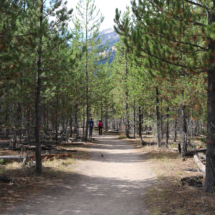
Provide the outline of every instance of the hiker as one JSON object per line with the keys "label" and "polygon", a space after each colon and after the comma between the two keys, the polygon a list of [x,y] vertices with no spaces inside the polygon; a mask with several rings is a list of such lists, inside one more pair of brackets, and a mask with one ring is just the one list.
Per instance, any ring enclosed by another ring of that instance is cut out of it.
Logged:
{"label": "hiker", "polygon": [[90,136],[92,137],[93,128],[94,124],[94,122],[91,117],[90,124]]}
{"label": "hiker", "polygon": [[102,135],[102,131],[103,125],[101,118],[98,123],[99,133],[99,135]]}

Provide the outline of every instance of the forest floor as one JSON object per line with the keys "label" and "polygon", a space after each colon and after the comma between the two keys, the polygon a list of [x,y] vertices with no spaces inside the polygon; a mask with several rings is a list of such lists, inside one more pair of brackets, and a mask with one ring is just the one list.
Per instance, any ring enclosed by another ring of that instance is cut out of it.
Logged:
{"label": "forest floor", "polygon": [[[35,171],[35,164],[30,160],[25,166],[22,161],[16,162],[0,163],[0,175],[14,180],[10,183],[5,183],[0,180],[0,215],[9,208],[14,207],[21,204],[27,200],[30,196],[36,196],[43,190],[50,186],[53,186],[61,182],[66,177],[73,173],[75,168],[80,161],[87,160],[91,157],[89,157],[88,147],[94,143],[90,142],[88,143],[83,143],[78,147],[71,144],[58,146],[56,149],[49,151],[42,151],[43,161],[43,173],[39,176]],[[8,150],[0,150],[0,156],[11,155],[18,155],[22,154],[18,151]],[[33,156],[35,151],[30,151],[29,156]],[[67,153],[68,150],[72,150],[75,151],[71,153]],[[54,155],[54,153],[55,157],[48,158],[48,156]]]}
{"label": "forest floor", "polygon": [[[73,149],[78,150],[69,158],[57,158],[43,162],[43,174],[39,177],[30,169],[24,168],[17,162],[6,165],[6,174],[11,177],[14,176],[16,183],[7,184],[0,183],[0,214],[53,214],[110,215],[145,215],[149,214],[156,215],[214,215],[215,207],[215,195],[204,193],[202,187],[195,187],[186,185],[182,186],[181,179],[185,177],[196,176],[202,176],[199,172],[186,171],[186,169],[197,169],[192,157],[188,157],[184,162],[176,151],[162,147],[158,149],[156,146],[146,146],[142,147],[138,139],[127,139],[122,136],[104,135],[100,137],[95,134],[95,141],[86,143],[81,146],[76,147],[68,146],[62,146],[65,150]],[[156,141],[149,135],[144,137],[144,141],[150,143]],[[2,166],[0,164],[0,171],[3,171]]]}
{"label": "forest floor", "polygon": [[[155,179],[147,160],[143,158],[145,153],[139,149],[134,147],[126,141],[118,139],[116,136],[108,135],[104,135],[101,137],[95,136],[95,143],[86,144],[81,147],[82,151],[86,150],[88,159],[76,160],[76,166],[66,160],[59,160],[58,162],[63,162],[67,164],[67,169],[58,169],[57,172],[60,176],[56,175],[56,171],[53,172],[52,179],[46,169],[52,165],[44,164],[44,169],[45,173],[41,176],[43,180],[34,176],[35,190],[30,185],[26,194],[25,184],[21,188],[16,184],[9,185],[21,190],[16,199],[10,199],[11,208],[7,208],[2,214],[67,214],[94,215],[145,215],[149,214],[143,201],[146,188],[152,185],[156,179]],[[16,204],[19,199],[24,199],[20,203]],[[11,191],[16,192],[9,188],[8,198]]]}
{"label": "forest floor", "polygon": [[[215,215],[215,194],[206,193],[203,191],[203,187],[197,187],[185,185],[182,185],[181,179],[187,177],[200,177],[203,175],[199,172],[185,171],[188,169],[198,169],[198,168],[193,159],[193,157],[188,157],[184,160],[173,150],[171,148],[167,149],[164,146],[160,148],[150,145],[150,143],[156,142],[156,139],[149,135],[145,135],[144,141],[149,143],[149,146],[145,146],[139,149],[143,154],[143,159],[146,160],[151,167],[153,172],[156,174],[156,179],[153,184],[146,189],[146,193],[143,198],[143,201],[146,205],[152,215]],[[121,135],[119,138],[127,141],[131,143],[134,147],[139,148],[141,144],[140,140],[136,139],[126,139],[124,135]],[[192,143],[194,142],[199,145],[200,143],[197,137]],[[204,178],[199,180],[204,184]],[[177,147],[177,145],[172,145],[169,147]]]}

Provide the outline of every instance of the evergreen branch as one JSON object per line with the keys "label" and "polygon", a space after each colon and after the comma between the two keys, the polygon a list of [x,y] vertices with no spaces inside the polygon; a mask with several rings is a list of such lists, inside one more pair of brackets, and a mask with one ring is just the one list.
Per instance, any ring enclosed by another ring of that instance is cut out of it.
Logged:
{"label": "evergreen branch", "polygon": [[[183,21],[185,20],[181,19],[176,15],[175,17],[171,15],[171,14],[166,11],[163,10],[161,11],[169,15],[178,21],[182,22]],[[206,27],[207,25],[197,22],[190,21],[186,21],[186,22],[191,23],[194,25],[201,26],[202,27]]]}
{"label": "evergreen branch", "polygon": [[[167,60],[152,54],[148,52],[141,48],[142,51],[148,55],[155,58],[164,62],[172,65],[177,66],[184,68],[189,68],[187,66],[180,64],[173,63]],[[198,69],[197,67],[196,69]]]}
{"label": "evergreen branch", "polygon": [[0,38],[13,37],[20,37],[29,36],[33,34],[27,34],[25,35],[21,35],[7,36],[1,36],[0,34]]}
{"label": "evergreen branch", "polygon": [[[195,44],[184,42],[179,41],[171,39],[168,39],[171,41],[176,43],[185,44],[183,45],[188,45],[199,48],[205,51],[207,51],[209,50],[201,46]],[[157,35],[159,37],[166,39],[166,37],[159,34],[153,31],[152,31],[144,24],[147,29],[152,33],[155,35]]]}
{"label": "evergreen branch", "polygon": [[205,6],[202,6],[202,5],[195,2],[188,0],[184,0],[187,2],[200,7],[206,9],[208,12],[209,10],[209,8]]}

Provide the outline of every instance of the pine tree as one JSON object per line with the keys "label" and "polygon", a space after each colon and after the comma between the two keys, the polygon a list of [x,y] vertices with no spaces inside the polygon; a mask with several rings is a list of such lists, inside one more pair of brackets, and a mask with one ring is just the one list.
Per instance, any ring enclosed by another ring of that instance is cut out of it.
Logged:
{"label": "pine tree", "polygon": [[[28,15],[25,21],[35,27],[30,29],[30,25],[28,29],[33,35],[33,37],[30,37],[28,43],[31,47],[28,53],[33,59],[29,63],[30,68],[36,68],[36,80],[34,81],[35,85],[35,124],[36,160],[36,172],[41,173],[42,169],[41,156],[40,135],[41,119],[40,121],[41,107],[41,96],[43,96],[44,86],[43,88],[44,79],[48,80],[50,78],[55,76],[55,73],[58,68],[55,60],[58,55],[54,51],[59,49],[60,45],[72,37],[69,34],[65,35],[67,32],[65,31],[66,23],[70,18],[72,10],[67,12],[66,6],[62,0],[51,1],[49,6],[42,1],[28,2],[28,6],[26,10]],[[55,16],[55,21],[48,22],[49,16]],[[35,64],[35,59],[37,63]]]}
{"label": "pine tree", "polygon": [[97,66],[99,57],[98,52],[102,50],[98,50],[98,45],[100,44],[101,38],[97,37],[99,36],[99,30],[100,26],[104,19],[105,18],[101,15],[99,10],[96,10],[95,0],[79,0],[79,1],[76,8],[77,12],[75,17],[73,21],[77,29],[79,29],[84,35],[84,43],[86,47],[85,58],[85,67],[86,101],[86,123],[85,138],[83,139],[87,140],[88,132],[89,114],[90,110],[89,109],[90,104],[89,86],[91,79],[90,75],[97,70],[96,67]]}

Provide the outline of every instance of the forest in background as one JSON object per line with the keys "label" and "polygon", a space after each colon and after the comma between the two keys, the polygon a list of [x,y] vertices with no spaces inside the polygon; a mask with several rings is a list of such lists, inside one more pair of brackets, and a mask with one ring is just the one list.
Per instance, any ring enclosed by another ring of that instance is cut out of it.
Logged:
{"label": "forest in background", "polygon": [[[109,65],[107,60],[110,56],[108,43],[101,46],[102,37],[98,37],[99,33],[99,27],[104,18],[96,8],[93,0],[79,1],[76,9],[67,10],[66,2],[59,0],[53,0],[48,4],[42,0],[33,1],[23,0],[5,0],[0,3],[0,16],[2,21],[0,25],[0,78],[1,90],[0,121],[1,137],[13,139],[13,149],[20,141],[34,142],[36,146],[36,169],[39,174],[42,170],[41,153],[41,142],[47,138],[49,131],[55,132],[55,139],[57,143],[59,131],[67,136],[81,137],[86,141],[89,135],[89,121],[92,116],[95,121],[102,118],[106,132],[110,129],[124,131],[127,137],[136,136],[142,137],[142,132],[146,131],[156,135],[158,148],[162,146],[162,140],[165,136],[164,146],[168,147],[170,139],[174,141],[180,140],[182,156],[186,156],[188,148],[194,136],[201,134],[207,145],[207,158],[205,191],[212,192],[215,180],[213,167],[215,162],[214,149],[215,120],[214,116],[215,110],[214,43],[215,39],[214,24],[215,20],[214,11],[214,2],[207,0],[198,0],[194,2],[187,0],[172,0],[132,1],[131,9],[127,8],[125,12],[116,11],[115,24],[115,30],[121,39],[115,45],[115,56],[113,62]],[[69,29],[67,24],[71,21],[75,24],[75,29]]]}

